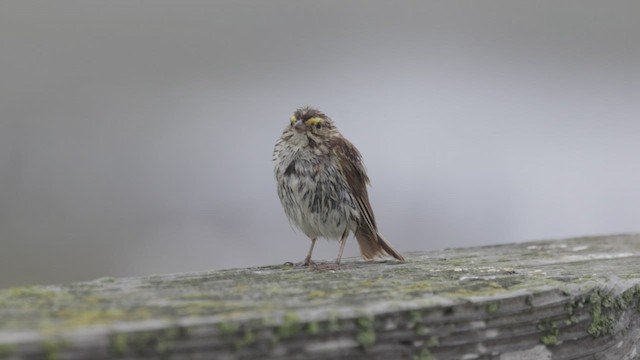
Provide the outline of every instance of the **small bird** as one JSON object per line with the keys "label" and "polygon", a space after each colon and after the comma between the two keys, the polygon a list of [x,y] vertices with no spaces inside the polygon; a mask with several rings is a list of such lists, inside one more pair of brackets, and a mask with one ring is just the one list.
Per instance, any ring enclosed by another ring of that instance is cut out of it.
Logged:
{"label": "small bird", "polygon": [[369,181],[359,152],[354,145],[341,135],[330,118],[317,109],[310,107],[303,107],[296,110],[290,118],[290,122],[277,142],[273,154],[274,168],[278,194],[289,221],[311,239],[311,246],[302,265],[310,266],[313,249],[318,237],[340,240],[340,247],[336,262],[339,266],[347,238],[353,232],[358,242],[362,258],[369,260],[387,254],[403,262],[405,258],[389,244],[378,231],[374,215],[368,198],[367,187]]}

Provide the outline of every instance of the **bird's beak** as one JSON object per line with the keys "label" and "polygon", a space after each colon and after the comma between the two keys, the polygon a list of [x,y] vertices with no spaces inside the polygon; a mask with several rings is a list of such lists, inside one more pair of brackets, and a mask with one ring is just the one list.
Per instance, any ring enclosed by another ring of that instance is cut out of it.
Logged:
{"label": "bird's beak", "polygon": [[305,125],[302,120],[298,119],[294,124],[294,128],[296,128],[298,130],[303,130],[305,127]]}

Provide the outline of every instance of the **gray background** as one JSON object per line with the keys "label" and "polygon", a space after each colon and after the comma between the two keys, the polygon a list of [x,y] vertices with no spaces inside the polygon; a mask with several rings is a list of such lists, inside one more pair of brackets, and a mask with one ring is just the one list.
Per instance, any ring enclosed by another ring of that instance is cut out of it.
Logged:
{"label": "gray background", "polygon": [[[334,119],[339,128],[362,152],[372,180],[371,199],[383,233],[399,250],[408,251],[639,230],[640,178],[638,159],[640,148],[640,2],[634,1],[166,1],[0,1],[0,287],[121,276],[249,266],[302,260],[310,242],[290,229],[276,195],[271,162],[272,147],[296,106],[317,105]],[[338,244],[322,242],[316,248],[317,259],[333,259]],[[358,255],[355,241],[348,242],[346,256]]]}

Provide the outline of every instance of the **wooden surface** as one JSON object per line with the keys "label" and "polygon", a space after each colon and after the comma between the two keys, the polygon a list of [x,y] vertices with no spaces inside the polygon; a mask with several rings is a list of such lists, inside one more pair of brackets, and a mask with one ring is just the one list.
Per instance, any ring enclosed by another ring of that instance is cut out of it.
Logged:
{"label": "wooden surface", "polygon": [[277,266],[121,279],[106,278],[75,284],[4,289],[0,293],[0,358],[98,359],[115,358],[256,359],[501,359],[639,359],[640,348],[640,235],[623,235],[536,242],[407,254],[406,264],[393,261],[366,262],[349,258],[338,271]]}

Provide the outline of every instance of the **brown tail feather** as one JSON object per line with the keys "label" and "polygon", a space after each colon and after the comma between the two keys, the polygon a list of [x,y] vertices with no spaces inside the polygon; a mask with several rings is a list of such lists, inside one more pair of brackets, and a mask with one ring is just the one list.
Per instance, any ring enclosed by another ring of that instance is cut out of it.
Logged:
{"label": "brown tail feather", "polygon": [[360,248],[361,256],[366,260],[370,260],[383,255],[387,254],[401,261],[405,261],[404,257],[397,251],[378,233],[374,235],[367,226],[362,226],[357,231],[355,235]]}
{"label": "brown tail feather", "polygon": [[378,242],[384,251],[389,255],[400,261],[404,262],[405,261],[404,257],[387,242],[380,233],[377,233],[377,238]]}

